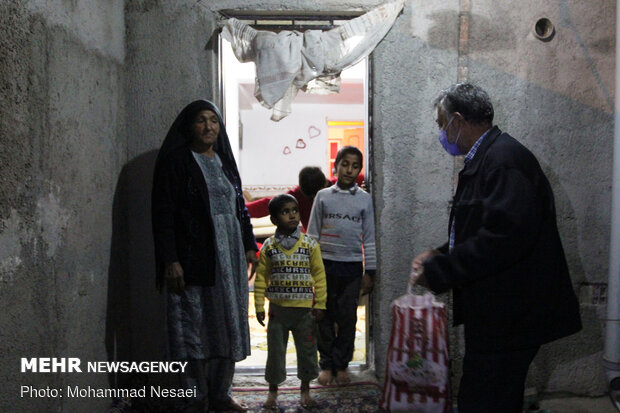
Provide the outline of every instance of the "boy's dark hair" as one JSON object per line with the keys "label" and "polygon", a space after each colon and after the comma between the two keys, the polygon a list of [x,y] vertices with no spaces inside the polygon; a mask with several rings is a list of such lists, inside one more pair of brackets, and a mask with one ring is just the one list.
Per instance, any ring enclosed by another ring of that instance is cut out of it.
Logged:
{"label": "boy's dark hair", "polygon": [[319,190],[323,189],[325,186],[326,177],[320,168],[315,166],[305,166],[299,173],[299,187],[303,194],[310,198],[313,198]]}
{"label": "boy's dark hair", "polygon": [[359,159],[360,164],[363,164],[363,157],[362,153],[357,147],[351,146],[345,146],[341,148],[340,148],[336,156],[336,157],[334,165],[337,169],[338,164],[343,157],[348,154],[354,155],[358,157]]}
{"label": "boy's dark hair", "polygon": [[284,204],[289,202],[293,202],[298,206],[298,202],[295,197],[289,194],[281,194],[276,196],[271,199],[268,205],[269,213],[272,218],[276,219]]}

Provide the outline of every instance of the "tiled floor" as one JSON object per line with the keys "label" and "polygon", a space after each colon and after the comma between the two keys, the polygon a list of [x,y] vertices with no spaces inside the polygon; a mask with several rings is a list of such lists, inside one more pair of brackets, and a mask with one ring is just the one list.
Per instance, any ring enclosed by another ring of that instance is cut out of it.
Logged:
{"label": "tiled floor", "polygon": [[[254,301],[254,295],[251,291],[249,305],[249,313],[251,340],[251,356],[241,362],[237,363],[237,367],[260,367],[264,368],[267,356],[267,338],[266,327],[261,326],[256,320]],[[355,351],[353,357],[352,363],[365,363],[365,351],[366,341],[365,337],[366,323],[366,306],[358,306],[358,318],[356,328]],[[296,366],[296,355],[292,335],[290,335],[287,350],[287,366]],[[267,302],[264,308],[268,308]]]}

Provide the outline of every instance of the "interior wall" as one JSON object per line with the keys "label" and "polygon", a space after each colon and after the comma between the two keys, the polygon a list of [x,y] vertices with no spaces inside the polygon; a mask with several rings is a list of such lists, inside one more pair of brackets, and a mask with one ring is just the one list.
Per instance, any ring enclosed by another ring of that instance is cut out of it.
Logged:
{"label": "interior wall", "polygon": [[[396,296],[408,274],[413,253],[440,245],[447,239],[448,202],[453,188],[452,178],[459,167],[441,149],[437,142],[432,101],[439,90],[458,80],[469,80],[488,90],[495,107],[495,122],[530,148],[539,159],[554,189],[560,230],[576,291],[580,298],[584,329],[581,333],[542,347],[531,369],[527,384],[543,392],[572,392],[577,394],[600,395],[606,391],[602,363],[605,303],[594,299],[591,283],[605,283],[607,275],[612,161],[615,39],[615,2],[608,0],[590,2],[566,1],[558,3],[530,1],[520,3],[518,9],[510,2],[483,1],[461,2],[442,2],[441,6],[410,0],[404,14],[373,55],[374,85],[374,138],[377,187],[376,201],[380,281],[377,296],[377,373],[383,372],[390,325],[389,301]],[[461,330],[451,329],[451,342],[455,386],[458,382],[463,347]],[[533,34],[534,23],[545,16],[555,24],[555,36],[549,41],[538,40]],[[395,71],[401,67],[409,68],[400,79]],[[401,221],[410,213],[413,219]]]}
{"label": "interior wall", "polygon": [[89,411],[105,409],[108,400],[19,397],[21,385],[44,389],[87,384],[105,388],[108,384],[107,374],[49,374],[20,373],[20,357],[78,357],[84,360],[105,360],[106,304],[113,200],[116,180],[126,155],[124,128],[122,71],[125,58],[123,0],[91,0],[78,2],[5,0],[0,3],[0,368],[0,411]]}
{"label": "interior wall", "polygon": [[[607,271],[611,162],[613,82],[615,2],[608,0],[597,0],[587,5],[577,1],[554,3],[531,0],[515,8],[511,2],[461,1],[428,2],[409,0],[394,26],[372,55],[374,196],[377,215],[379,274],[374,297],[375,319],[376,371],[381,378],[385,370],[385,357],[391,326],[390,302],[403,291],[409,271],[411,259],[416,252],[442,244],[447,236],[448,207],[454,185],[453,178],[459,167],[437,144],[432,101],[440,89],[460,80],[471,80],[488,90],[496,107],[496,123],[530,147],[539,158],[554,188],[560,226],[576,291],[580,294],[585,328],[582,333],[543,348],[536,360],[528,382],[543,392],[568,391],[593,395],[605,392],[601,361],[603,303],[591,302],[591,287],[581,284],[604,282]],[[322,2],[319,9],[308,1],[288,2],[286,6],[269,1],[215,1],[208,4],[209,9],[280,10],[285,9],[312,12],[368,9],[380,2]],[[532,36],[533,25],[542,16],[556,22],[556,36],[544,43]],[[454,381],[458,383],[460,359],[463,351],[462,334],[458,329],[451,329],[455,374]]]}
{"label": "interior wall", "polygon": [[[608,274],[611,206],[615,57],[616,1],[608,0],[547,2],[531,0],[520,3],[518,9],[509,4],[483,0],[472,2],[468,64],[468,78],[484,87],[496,101],[496,122],[531,149],[537,157],[554,190],[559,228],[576,292],[580,295],[583,332],[542,347],[531,369],[530,384],[547,393],[564,391],[599,395],[606,391],[602,364],[605,304],[592,295],[592,284],[606,285]],[[541,41],[534,34],[534,26],[540,18],[550,19],[556,31],[549,41]],[[494,41],[489,46],[490,33],[498,33]]]}
{"label": "interior wall", "polygon": [[[403,13],[372,55],[373,89],[373,153],[377,247],[379,272],[374,294],[375,314],[375,365],[378,376],[383,380],[385,373],[385,362],[392,324],[391,302],[405,291],[413,257],[419,252],[443,244],[447,236],[449,204],[452,193],[453,159],[443,151],[437,141],[437,129],[432,102],[438,91],[457,81],[459,23],[459,0],[444,1],[438,4],[415,0],[408,1]],[[455,332],[451,330],[451,356],[457,356],[453,367],[457,369],[453,381],[458,382],[458,342]],[[444,294],[438,299],[448,302],[448,295]]]}
{"label": "interior wall", "polygon": [[[126,42],[127,52],[125,71],[127,138],[127,162],[123,167],[117,183],[117,197],[114,207],[116,219],[113,241],[117,246],[112,260],[119,268],[118,274],[110,277],[109,306],[115,309],[114,322],[109,323],[116,333],[118,359],[143,360],[164,360],[166,356],[164,295],[156,290],[154,256],[150,209],[153,171],[158,150],[175,118],[186,105],[197,99],[218,100],[219,87],[215,79],[217,75],[217,60],[214,56],[214,49],[218,46],[209,41],[216,25],[213,14],[195,0],[165,1],[125,1]],[[162,378],[152,374],[151,383]]]}
{"label": "interior wall", "polygon": [[[209,40],[215,29],[216,9],[301,10],[309,13],[370,9],[381,1],[316,1],[182,0],[90,0],[82,1],[4,0],[0,5],[0,308],[0,379],[9,390],[0,392],[0,410],[41,411],[84,411],[106,407],[107,400],[79,399],[19,398],[18,357],[52,356],[102,360],[112,356],[161,360],[163,349],[161,296],[155,292],[150,216],[150,187],[155,154],[171,122],[184,105],[201,96],[218,100],[217,61]],[[454,162],[438,145],[431,101],[439,91],[463,76],[487,89],[495,105],[497,124],[530,147],[546,171],[555,192],[559,223],[574,283],[581,296],[584,332],[542,348],[528,380],[541,391],[599,395],[605,390],[601,362],[604,304],[594,304],[584,283],[606,282],[608,255],[615,43],[615,2],[607,0],[549,2],[528,0],[513,10],[513,1],[430,1],[408,0],[403,13],[372,55],[373,173],[379,268],[374,296],[375,369],[382,379],[391,325],[390,302],[404,291],[413,254],[446,241],[449,202],[453,188]],[[30,384],[40,387],[82,383],[105,388],[107,375],[32,374]],[[543,43],[531,36],[532,24],[544,15],[557,24],[553,40]],[[456,380],[462,346],[458,330],[451,331]],[[466,4],[472,4],[467,35],[459,33],[459,13]]]}
{"label": "interior wall", "polygon": [[327,141],[328,133],[327,120],[358,120],[363,121],[366,117],[363,105],[323,104],[293,104],[291,114],[278,122],[270,121],[271,111],[263,107],[257,101],[251,110],[241,110],[241,121],[243,125],[243,148],[240,152],[240,171],[244,187],[275,186],[298,186],[298,176],[300,169],[306,166],[319,166],[327,176]]}

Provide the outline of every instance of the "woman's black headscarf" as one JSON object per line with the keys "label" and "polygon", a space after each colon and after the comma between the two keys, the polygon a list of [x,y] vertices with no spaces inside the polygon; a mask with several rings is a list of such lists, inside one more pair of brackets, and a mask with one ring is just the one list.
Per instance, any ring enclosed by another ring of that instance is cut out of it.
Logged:
{"label": "woman's black headscarf", "polygon": [[201,99],[188,104],[179,114],[170,128],[159,151],[155,165],[156,171],[162,161],[173,151],[179,147],[190,145],[192,137],[191,127],[197,116],[201,111],[208,110],[213,112],[217,115],[219,123],[219,133],[214,149],[222,161],[224,171],[236,190],[241,191],[241,181],[228,136],[223,121],[220,111],[215,104],[207,100]]}
{"label": "woman's black headscarf", "polygon": [[157,174],[160,163],[173,151],[182,146],[189,146],[192,138],[192,125],[199,113],[204,110],[209,110],[213,112],[217,115],[219,123],[219,134],[214,146],[214,150],[218,155],[222,162],[223,172],[234,187],[237,195],[237,213],[239,218],[245,208],[243,201],[243,196],[240,175],[235,161],[230,143],[223,121],[220,111],[215,104],[207,100],[201,99],[188,104],[179,114],[170,128],[159,151],[156,161],[155,168],[155,174]]}

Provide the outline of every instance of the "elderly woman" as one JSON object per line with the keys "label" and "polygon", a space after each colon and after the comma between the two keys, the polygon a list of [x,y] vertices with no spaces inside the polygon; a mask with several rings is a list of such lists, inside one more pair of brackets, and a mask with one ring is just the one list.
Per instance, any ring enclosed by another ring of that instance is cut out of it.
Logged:
{"label": "elderly woman", "polygon": [[247,263],[251,264],[253,275],[258,250],[242,194],[240,178],[220,113],[214,104],[204,99],[193,102],[183,109],[171,127],[157,157],[152,194],[152,217],[157,267],[158,287],[166,286],[169,351],[172,359],[189,361],[182,379],[184,387],[197,389],[197,405],[207,404],[210,410],[247,410],[246,406],[232,398],[231,391],[235,362],[245,359],[250,353],[248,318],[248,292]]}

